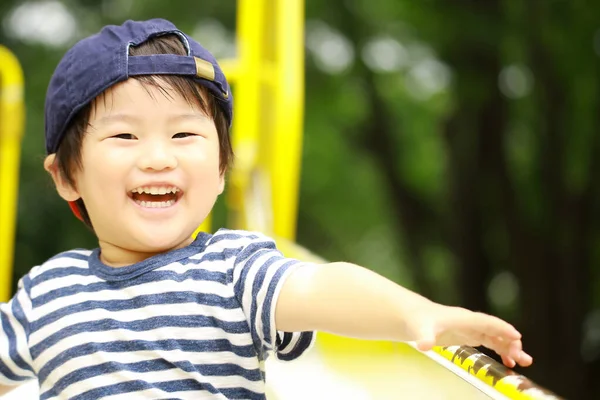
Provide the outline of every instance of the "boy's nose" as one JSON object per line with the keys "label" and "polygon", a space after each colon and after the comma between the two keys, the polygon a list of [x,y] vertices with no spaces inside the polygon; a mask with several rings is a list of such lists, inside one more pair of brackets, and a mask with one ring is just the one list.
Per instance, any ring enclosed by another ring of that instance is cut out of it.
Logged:
{"label": "boy's nose", "polygon": [[143,170],[150,170],[161,171],[167,169],[173,169],[177,167],[178,163],[174,152],[169,149],[169,146],[161,142],[145,145],[138,162],[139,168]]}

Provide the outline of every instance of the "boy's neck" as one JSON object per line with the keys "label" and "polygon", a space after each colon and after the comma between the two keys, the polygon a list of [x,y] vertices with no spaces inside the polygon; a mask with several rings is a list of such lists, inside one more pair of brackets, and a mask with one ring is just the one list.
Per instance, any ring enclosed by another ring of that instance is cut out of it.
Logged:
{"label": "boy's neck", "polygon": [[172,248],[166,248],[159,251],[147,252],[132,250],[120,247],[108,242],[99,240],[100,254],[100,261],[104,264],[111,267],[117,268],[129,266],[143,261],[156,255],[161,254],[177,249],[185,247],[192,243],[194,239],[192,237]]}

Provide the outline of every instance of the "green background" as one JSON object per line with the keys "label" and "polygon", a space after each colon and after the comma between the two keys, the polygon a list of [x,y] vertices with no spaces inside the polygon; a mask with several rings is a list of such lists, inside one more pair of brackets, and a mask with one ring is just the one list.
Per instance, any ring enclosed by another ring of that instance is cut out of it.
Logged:
{"label": "green background", "polygon": [[[513,322],[523,333],[525,345],[536,364],[522,373],[567,398],[586,399],[600,397],[600,184],[600,1],[563,0],[308,0],[306,6],[306,115],[298,233],[298,242],[329,260],[351,261],[368,267],[438,301],[494,313]],[[27,112],[20,185],[14,280],[59,251],[77,247],[97,247],[93,237],[73,216],[56,194],[43,168],[43,106],[46,87],[56,64],[73,41],[97,31],[103,24],[155,17],[169,18],[221,58],[234,56],[235,2],[220,0],[187,1],[75,0],[41,2],[0,1],[0,41],[16,53],[25,70]]]}

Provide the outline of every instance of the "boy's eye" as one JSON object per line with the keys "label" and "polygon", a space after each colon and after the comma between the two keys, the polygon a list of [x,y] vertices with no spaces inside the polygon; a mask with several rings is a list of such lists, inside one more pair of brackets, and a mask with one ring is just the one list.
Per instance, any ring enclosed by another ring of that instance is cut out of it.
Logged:
{"label": "boy's eye", "polygon": [[185,138],[191,136],[196,136],[195,134],[187,132],[181,132],[174,135],[173,134],[173,138],[177,139],[180,138]]}
{"label": "boy's eye", "polygon": [[134,135],[129,133],[123,133],[115,135],[114,134],[113,138],[129,140],[133,140],[136,139]]}

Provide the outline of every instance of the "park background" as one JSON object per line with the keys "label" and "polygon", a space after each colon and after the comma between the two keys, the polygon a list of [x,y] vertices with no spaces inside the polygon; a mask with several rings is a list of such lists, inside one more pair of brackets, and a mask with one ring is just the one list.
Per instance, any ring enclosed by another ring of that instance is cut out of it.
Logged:
{"label": "park background", "polygon": [[[540,384],[570,399],[600,399],[600,2],[577,0],[306,0],[306,94],[302,172],[297,242],[327,259],[351,261],[370,268],[437,301],[496,314],[514,323],[523,332],[525,348],[534,356],[535,366],[520,371]],[[0,1],[0,41],[15,53],[25,70],[27,118],[22,155],[15,261],[15,282],[32,267],[61,251],[76,247],[97,247],[93,237],[56,194],[43,168],[43,110],[46,87],[56,65],[70,44],[110,23],[120,24],[126,19],[168,18],[220,58],[235,57],[235,2],[231,0],[106,0]]]}

